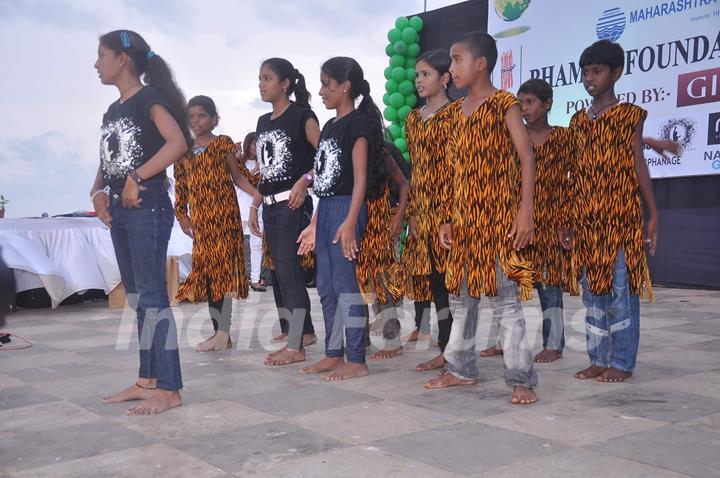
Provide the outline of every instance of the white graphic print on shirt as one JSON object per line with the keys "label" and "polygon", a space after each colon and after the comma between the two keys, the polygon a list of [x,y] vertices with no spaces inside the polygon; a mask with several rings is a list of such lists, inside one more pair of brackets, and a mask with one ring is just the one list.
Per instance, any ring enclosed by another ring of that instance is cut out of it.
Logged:
{"label": "white graphic print on shirt", "polygon": [[338,180],[341,170],[340,158],[342,154],[342,150],[335,138],[328,138],[320,140],[315,156],[315,170],[314,189],[319,192],[330,192]]}
{"label": "white graphic print on shirt", "polygon": [[263,182],[276,182],[291,179],[288,173],[292,159],[290,149],[291,140],[283,130],[272,130],[260,134],[257,138],[256,142],[257,156],[260,163],[261,175]]}
{"label": "white graphic print on shirt", "polygon": [[125,177],[141,163],[143,152],[140,142],[141,129],[135,125],[131,118],[121,118],[114,121],[109,122],[101,128],[100,154],[104,173],[106,177]]}

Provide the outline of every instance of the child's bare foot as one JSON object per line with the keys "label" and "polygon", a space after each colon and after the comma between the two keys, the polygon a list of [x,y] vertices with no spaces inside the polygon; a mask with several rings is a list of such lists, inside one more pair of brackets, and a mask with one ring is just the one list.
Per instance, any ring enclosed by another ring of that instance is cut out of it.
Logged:
{"label": "child's bare foot", "polygon": [[310,366],[301,368],[299,373],[306,374],[310,374],[326,372],[330,372],[344,363],[344,359],[341,357],[326,357],[321,360]]}
{"label": "child's bare foot", "polygon": [[178,391],[171,391],[156,389],[151,397],[143,401],[135,407],[128,410],[127,414],[131,416],[142,416],[159,414],[172,408],[181,406],[182,402],[181,396]]}
{"label": "child's bare foot", "polygon": [[202,347],[215,337],[216,333],[215,331],[212,336],[196,344],[195,348],[196,350],[201,347]]}
{"label": "child's bare foot", "polygon": [[550,349],[545,349],[537,354],[534,359],[534,363],[548,363],[553,362],[563,357],[562,352]]}
{"label": "child's bare foot", "polygon": [[623,382],[632,376],[632,373],[611,367],[607,369],[601,374],[597,378],[597,382],[610,383],[616,383]]}
{"label": "child's bare foot", "polygon": [[365,363],[360,364],[356,363],[344,363],[327,374],[321,377],[324,381],[338,381],[361,377],[368,375],[369,371],[367,364]]}
{"label": "child's bare foot", "polygon": [[140,378],[136,383],[114,395],[102,399],[103,403],[107,404],[138,400],[144,400],[150,398],[156,388],[156,379],[144,379]]}
{"label": "child's bare foot", "polygon": [[370,335],[374,336],[378,336],[382,335],[382,330],[384,325],[384,321],[381,319],[376,319],[370,324],[369,329]]}
{"label": "child's bare foot", "polygon": [[522,386],[514,386],[511,403],[516,404],[531,404],[537,402],[538,398],[533,389]]}
{"label": "child's bare foot", "polygon": [[295,350],[285,347],[282,352],[275,355],[271,357],[266,358],[264,364],[270,366],[281,366],[288,365],[299,362],[305,361],[306,357],[304,349],[302,350]]}
{"label": "child's bare foot", "polygon": [[287,341],[287,338],[288,334],[286,333],[281,333],[281,334],[271,339],[271,342],[276,343],[283,342]]}
{"label": "child's bare foot", "polygon": [[490,347],[482,351],[481,351],[479,355],[484,358],[496,356],[503,355],[503,351],[501,347],[499,345],[495,345],[495,346]]}
{"label": "child's bare foot", "polygon": [[587,368],[576,373],[575,377],[582,380],[586,380],[598,377],[602,374],[607,370],[606,368],[594,365],[592,365]]}
{"label": "child's bare foot", "polygon": [[317,341],[317,336],[314,334],[307,334],[303,335],[303,347],[307,347],[316,343]]}
{"label": "child's bare foot", "polygon": [[198,352],[207,352],[220,351],[227,350],[232,348],[232,342],[228,333],[223,331],[217,331],[215,335],[209,339],[197,345],[194,349]]}
{"label": "child's bare foot", "polygon": [[425,388],[430,389],[439,389],[452,387],[457,386],[473,385],[477,382],[475,380],[471,380],[463,379],[456,377],[451,373],[444,373],[436,378],[429,380],[424,386]]}
{"label": "child's bare foot", "polygon": [[403,347],[401,346],[396,348],[384,349],[379,350],[370,356],[371,359],[390,359],[398,356],[403,354]]}
{"label": "child's bare foot", "polygon": [[443,368],[446,362],[442,353],[428,361],[421,363],[416,366],[415,370],[419,372],[427,371],[437,369]]}
{"label": "child's bare foot", "polygon": [[269,353],[266,356],[266,361],[281,353],[287,349],[287,346],[284,346],[284,347]]}

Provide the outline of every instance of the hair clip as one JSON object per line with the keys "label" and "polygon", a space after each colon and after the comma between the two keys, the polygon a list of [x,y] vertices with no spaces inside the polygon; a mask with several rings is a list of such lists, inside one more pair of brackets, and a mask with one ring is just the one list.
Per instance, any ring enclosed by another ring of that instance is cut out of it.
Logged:
{"label": "hair clip", "polygon": [[151,50],[149,50],[146,55],[148,60],[155,56],[156,54]]}
{"label": "hair clip", "polygon": [[131,48],[132,44],[129,36],[127,32],[126,31],[122,31],[121,33],[120,31],[120,38],[124,48]]}

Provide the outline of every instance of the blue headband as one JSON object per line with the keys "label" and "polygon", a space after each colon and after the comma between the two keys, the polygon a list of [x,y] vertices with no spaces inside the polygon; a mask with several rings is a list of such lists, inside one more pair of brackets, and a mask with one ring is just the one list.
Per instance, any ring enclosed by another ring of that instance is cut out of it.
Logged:
{"label": "blue headband", "polygon": [[123,30],[120,34],[120,38],[124,48],[131,48],[132,44],[129,36],[127,32]]}

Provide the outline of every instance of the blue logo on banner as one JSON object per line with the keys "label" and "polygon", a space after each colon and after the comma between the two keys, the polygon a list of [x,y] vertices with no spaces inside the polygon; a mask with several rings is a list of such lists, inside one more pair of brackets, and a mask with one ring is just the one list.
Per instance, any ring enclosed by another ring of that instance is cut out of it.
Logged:
{"label": "blue logo on banner", "polygon": [[611,9],[605,10],[598,20],[596,27],[596,32],[598,39],[602,40],[606,39],[615,42],[620,38],[624,31],[626,24],[626,20],[624,12],[619,8],[616,7]]}

